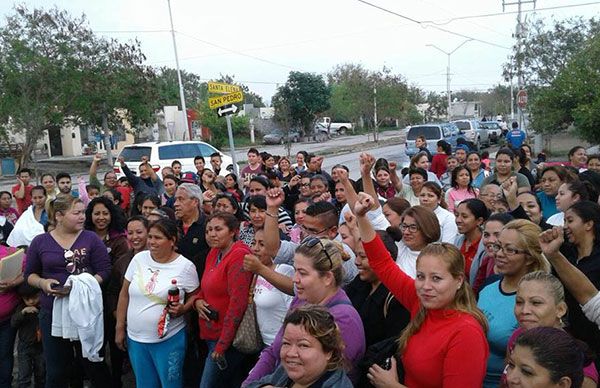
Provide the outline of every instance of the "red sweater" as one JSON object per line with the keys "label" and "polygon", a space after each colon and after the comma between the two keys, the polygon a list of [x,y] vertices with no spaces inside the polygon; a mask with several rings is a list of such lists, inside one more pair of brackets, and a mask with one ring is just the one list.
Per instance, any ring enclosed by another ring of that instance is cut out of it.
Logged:
{"label": "red sweater", "polygon": [[438,153],[434,155],[433,154],[432,163],[430,169],[431,172],[435,173],[438,178],[439,178],[446,172],[447,168],[447,159],[448,155],[444,153]]}
{"label": "red sweater", "polygon": [[228,252],[217,265],[218,250],[214,248],[210,250],[206,260],[206,266],[201,281],[198,298],[203,299],[214,309],[218,311],[218,321],[207,321],[199,318],[200,338],[207,340],[218,340],[215,349],[217,353],[223,354],[230,346],[247,307],[249,288],[253,274],[243,270],[243,261],[244,255],[252,253],[247,245],[240,241],[236,241]]}
{"label": "red sweater", "polygon": [[[489,352],[489,348],[483,328],[471,315],[454,310],[446,309],[444,310],[428,310],[426,318],[419,331],[410,338],[402,356],[402,360],[406,375],[404,384],[409,387],[429,388],[438,387],[450,388],[481,387],[486,371],[486,364]],[[392,293],[411,313],[411,317],[415,316],[421,306],[416,292],[414,280],[405,274],[396,264],[377,235],[372,241],[363,243],[371,267],[382,282]]]}

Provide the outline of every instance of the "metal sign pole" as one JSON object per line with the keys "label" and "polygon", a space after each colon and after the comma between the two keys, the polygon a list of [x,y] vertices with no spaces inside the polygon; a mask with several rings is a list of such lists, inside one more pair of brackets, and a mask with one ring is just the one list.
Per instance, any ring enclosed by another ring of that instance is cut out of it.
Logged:
{"label": "metal sign pole", "polygon": [[230,115],[226,115],[226,120],[228,132],[229,142],[232,161],[235,175],[239,177],[239,170],[236,158],[235,151],[233,134]]}

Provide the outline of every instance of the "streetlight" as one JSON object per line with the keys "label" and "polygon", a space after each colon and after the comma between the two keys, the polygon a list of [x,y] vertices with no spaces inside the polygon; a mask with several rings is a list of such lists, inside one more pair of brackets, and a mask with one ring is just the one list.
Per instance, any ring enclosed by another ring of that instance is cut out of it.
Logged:
{"label": "streetlight", "polygon": [[190,129],[188,123],[187,111],[184,93],[184,89],[180,71],[175,34],[173,23],[170,0],[167,0],[169,12],[170,21],[173,46],[175,57],[179,88],[180,100],[182,108],[183,118],[183,122],[185,129],[183,136],[184,141],[187,133],[189,136],[189,140],[193,140],[192,139],[191,127]]}
{"label": "streetlight", "polygon": [[447,97],[448,101],[447,116],[449,122],[451,119],[451,101],[450,78],[450,56],[466,43],[474,39],[467,39],[460,44],[456,48],[449,52],[446,51],[433,44],[427,44],[426,46],[434,48],[443,53],[447,55],[447,73],[446,71],[447,79]]}

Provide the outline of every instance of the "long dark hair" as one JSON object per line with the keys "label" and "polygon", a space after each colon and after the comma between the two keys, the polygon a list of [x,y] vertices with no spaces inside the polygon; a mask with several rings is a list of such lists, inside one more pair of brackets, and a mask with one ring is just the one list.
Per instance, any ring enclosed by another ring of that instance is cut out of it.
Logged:
{"label": "long dark hair", "polygon": [[109,231],[121,233],[126,230],[127,220],[122,210],[113,203],[110,199],[103,196],[99,196],[90,201],[86,209],[85,216],[86,216],[84,228],[88,230],[94,231],[95,227],[92,221],[92,215],[94,207],[98,204],[104,205],[110,213],[111,220],[108,227]]}
{"label": "long dark hair", "polygon": [[581,201],[576,203],[567,209],[574,212],[584,223],[591,221],[594,223],[594,246],[596,247],[600,246],[600,205],[597,203],[589,201]]}

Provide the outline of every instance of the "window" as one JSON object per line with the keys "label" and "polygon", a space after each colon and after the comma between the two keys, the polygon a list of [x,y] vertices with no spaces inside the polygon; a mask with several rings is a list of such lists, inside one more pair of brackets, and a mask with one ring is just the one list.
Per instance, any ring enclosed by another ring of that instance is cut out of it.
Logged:
{"label": "window", "polygon": [[120,155],[124,158],[126,162],[141,162],[143,155],[150,159],[151,151],[151,147],[144,147],[132,146],[130,147],[124,147]]}
{"label": "window", "polygon": [[217,150],[206,144],[192,143],[186,143],[184,144],[176,144],[160,146],[158,151],[160,160],[182,159],[189,158],[193,158],[200,155],[206,158]]}
{"label": "window", "polygon": [[419,135],[423,135],[428,140],[437,140],[441,138],[440,133],[440,128],[436,126],[420,126],[411,128],[407,136],[407,140],[415,140]]}
{"label": "window", "polygon": [[460,121],[454,123],[461,131],[470,130],[471,130],[471,126],[469,122],[467,121]]}

